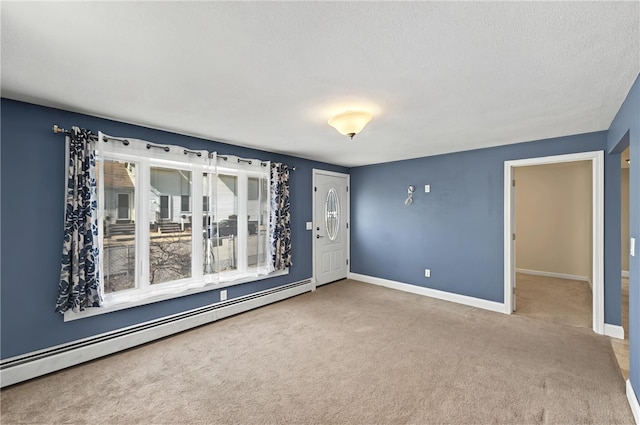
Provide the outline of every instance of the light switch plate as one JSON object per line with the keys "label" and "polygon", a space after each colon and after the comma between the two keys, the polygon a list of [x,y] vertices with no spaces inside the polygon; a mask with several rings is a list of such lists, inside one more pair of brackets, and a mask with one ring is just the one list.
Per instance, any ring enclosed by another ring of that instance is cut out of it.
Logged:
{"label": "light switch plate", "polygon": [[313,228],[313,223],[311,222],[306,222],[306,230],[312,230]]}
{"label": "light switch plate", "polygon": [[633,238],[630,238],[630,254],[631,256],[635,256],[635,238],[631,237]]}
{"label": "light switch plate", "polygon": [[425,186],[425,193],[429,193],[430,191],[430,186],[431,185],[427,184]]}

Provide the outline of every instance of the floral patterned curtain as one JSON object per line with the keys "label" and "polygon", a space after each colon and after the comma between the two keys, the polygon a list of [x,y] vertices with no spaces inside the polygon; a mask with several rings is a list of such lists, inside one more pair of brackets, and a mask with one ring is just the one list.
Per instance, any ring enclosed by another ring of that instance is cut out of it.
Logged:
{"label": "floral patterned curtain", "polygon": [[58,297],[55,310],[62,313],[68,310],[78,312],[90,307],[101,307],[103,300],[100,284],[97,209],[95,142],[91,140],[91,132],[74,126],[66,142],[68,142],[68,159],[64,237],[60,281],[58,287]]}
{"label": "floral patterned curtain", "polygon": [[287,165],[280,163],[271,163],[270,196],[271,204],[270,213],[269,228],[271,251],[271,260],[270,269],[275,270],[282,270],[292,265],[291,236],[290,211],[289,182],[290,169]]}

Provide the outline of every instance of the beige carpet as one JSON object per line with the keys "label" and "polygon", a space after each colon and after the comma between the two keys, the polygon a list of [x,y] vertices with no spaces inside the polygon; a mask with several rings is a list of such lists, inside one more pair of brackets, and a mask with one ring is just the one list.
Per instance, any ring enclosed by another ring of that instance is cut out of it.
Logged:
{"label": "beige carpet", "polygon": [[516,314],[538,319],[548,320],[562,324],[592,328],[592,294],[588,282],[542,276],[517,273],[516,278]]}
{"label": "beige carpet", "polygon": [[624,387],[608,339],[586,329],[513,315],[507,316],[352,281],[340,281],[307,294],[64,371],[5,389],[1,393],[1,424],[28,423],[181,424],[237,423],[242,424],[494,424],[633,424],[633,418],[626,399]]}
{"label": "beige carpet", "polygon": [[[551,321],[557,323],[592,328],[592,294],[587,282],[518,273],[516,290],[517,308],[515,314],[531,318]],[[620,371],[624,380],[628,379],[629,375],[628,298],[628,278],[621,278],[621,301],[622,323],[625,333],[625,339],[610,338]]]}

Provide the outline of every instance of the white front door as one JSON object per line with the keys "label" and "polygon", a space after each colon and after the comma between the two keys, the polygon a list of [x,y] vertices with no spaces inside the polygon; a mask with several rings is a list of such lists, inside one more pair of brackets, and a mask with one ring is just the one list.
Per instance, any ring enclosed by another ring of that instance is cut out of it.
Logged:
{"label": "white front door", "polygon": [[348,240],[349,232],[349,195],[348,191],[349,175],[314,169],[313,179],[314,185],[313,237],[314,249],[314,276],[316,280],[316,286],[342,279],[347,277],[349,254]]}

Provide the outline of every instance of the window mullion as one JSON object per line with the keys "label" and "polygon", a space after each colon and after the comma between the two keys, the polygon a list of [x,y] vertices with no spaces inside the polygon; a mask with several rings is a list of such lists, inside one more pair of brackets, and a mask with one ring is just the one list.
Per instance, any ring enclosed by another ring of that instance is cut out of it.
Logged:
{"label": "window mullion", "polygon": [[191,169],[192,180],[191,193],[191,208],[192,256],[192,277],[195,279],[203,279],[203,217],[202,210],[203,188],[203,171],[201,167]]}
{"label": "window mullion", "polygon": [[238,175],[238,196],[237,194],[238,204],[237,231],[238,236],[237,240],[238,246],[238,254],[237,268],[238,272],[244,272],[247,270],[248,262],[247,254],[248,238],[248,207],[247,203],[248,197],[248,178],[246,173],[239,172]]}
{"label": "window mullion", "polygon": [[148,159],[141,159],[140,164],[140,173],[138,173],[138,183],[136,193],[136,216],[139,224],[136,228],[136,245],[138,262],[137,287],[143,289],[149,287],[149,277],[150,221],[150,164]]}
{"label": "window mullion", "polygon": [[[209,216],[213,222],[218,220],[219,214],[218,208],[219,204],[218,195],[218,189],[217,185],[219,173],[217,166],[214,162],[214,166],[207,169],[208,175],[208,188],[209,204]],[[220,283],[220,261],[214,262],[214,267],[213,272],[215,275],[215,283]],[[220,259],[220,248],[219,239],[216,235],[216,242],[215,247],[211,247],[213,254],[216,258]],[[207,227],[209,235],[213,234],[215,229]],[[210,224],[208,219],[208,225]]]}

